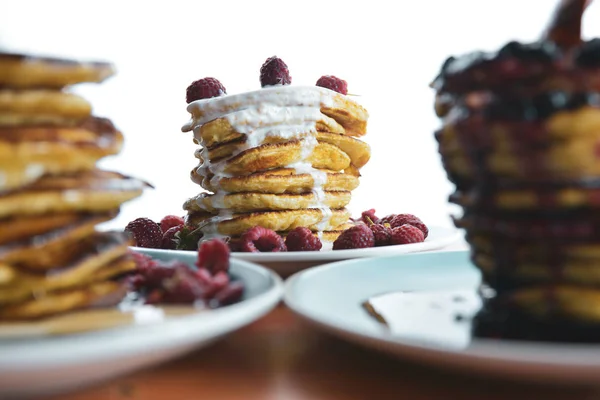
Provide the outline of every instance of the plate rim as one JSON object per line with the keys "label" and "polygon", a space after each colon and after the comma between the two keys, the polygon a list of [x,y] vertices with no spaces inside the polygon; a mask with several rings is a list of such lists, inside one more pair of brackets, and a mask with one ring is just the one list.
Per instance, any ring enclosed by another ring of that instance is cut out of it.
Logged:
{"label": "plate rim", "polygon": [[[594,363],[563,362],[556,353],[565,351],[572,353],[570,358],[577,358],[577,353],[588,353],[592,348],[600,354],[600,345],[572,343],[552,343],[528,341],[511,341],[495,339],[475,339],[466,351],[444,348],[437,348],[418,343],[368,332],[363,329],[353,327],[348,323],[341,323],[316,316],[300,304],[293,294],[294,290],[301,280],[307,276],[318,274],[325,269],[342,268],[351,264],[361,264],[367,262],[363,259],[359,258],[330,263],[298,272],[284,282],[283,303],[296,315],[310,323],[339,336],[372,348],[387,349],[391,347],[399,351],[390,352],[408,359],[433,361],[465,368],[476,362],[478,366],[483,366],[491,372],[509,372],[513,375],[526,373],[530,368],[543,369],[545,374],[554,378],[561,378],[565,370],[569,370],[569,381],[576,381],[580,383],[589,383],[591,379],[596,379],[600,370],[600,360]],[[370,264],[378,260],[387,259],[430,257],[434,255],[455,257],[468,256],[470,250],[460,250],[456,251],[445,251],[399,254],[368,259]],[[525,349],[529,352],[533,351],[542,357],[530,359],[520,351]],[[404,268],[401,264],[397,268]]]}
{"label": "plate rim", "polygon": [[[257,320],[271,311],[281,302],[284,285],[283,280],[275,272],[254,263],[239,259],[231,260],[235,267],[254,270],[268,277],[269,287],[263,292],[249,299],[221,308],[189,315],[172,317],[161,321],[144,324],[136,324],[88,332],[54,336],[51,335],[22,340],[17,349],[11,348],[19,339],[4,340],[0,340],[0,348],[9,349],[0,356],[0,374],[4,371],[17,371],[38,370],[48,366],[66,367],[81,364],[97,363],[105,361],[133,357],[150,348],[155,352],[175,347],[168,345],[175,338],[180,346],[200,344],[233,332]],[[189,329],[194,326],[202,326],[210,321],[226,319],[232,315],[236,315],[236,328],[219,328],[214,330],[220,332],[207,339],[199,339],[198,329]],[[60,351],[51,339],[57,338],[77,342],[76,346],[91,348],[84,356],[69,354],[63,349],[62,357],[50,360],[47,353],[54,354]],[[86,346],[86,344],[101,340],[116,340],[120,340],[119,346],[113,346],[113,351],[104,353],[99,346]],[[147,338],[145,344],[139,343],[133,347],[123,349],[125,342],[131,342],[131,337],[142,334]],[[37,342],[34,356],[24,357],[18,350],[31,345],[32,341]],[[154,335],[146,334],[151,330]],[[116,358],[114,352],[120,353]]]}

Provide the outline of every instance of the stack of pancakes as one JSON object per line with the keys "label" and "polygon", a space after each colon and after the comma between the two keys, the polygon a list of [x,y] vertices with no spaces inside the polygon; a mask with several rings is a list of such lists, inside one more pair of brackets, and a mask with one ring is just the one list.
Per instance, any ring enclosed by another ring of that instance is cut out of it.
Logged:
{"label": "stack of pancakes", "polygon": [[126,255],[130,240],[124,233],[98,232],[95,226],[116,216],[122,203],[139,196],[145,186],[142,182],[116,173],[96,169],[98,159],[119,153],[124,138],[108,119],[95,117],[91,113],[91,105],[84,99],[66,90],[69,85],[85,82],[101,82],[114,73],[113,66],[105,63],[85,63],[67,60],[0,53],[0,320],[37,318],[87,307],[113,304],[123,298],[125,286],[116,278],[135,268],[135,263]]}
{"label": "stack of pancakes", "polygon": [[508,318],[535,323],[553,333],[578,325],[600,327],[600,85],[597,77],[600,70],[600,41],[581,42],[579,29],[585,1],[562,2],[555,21],[542,41],[527,45],[511,42],[495,53],[476,53],[446,62],[433,85],[437,91],[436,113],[443,119],[443,127],[436,134],[444,166],[457,189],[450,199],[463,207],[463,215],[455,219],[457,226],[466,229],[474,263],[482,270],[485,281],[497,292],[489,307]]}
{"label": "stack of pancakes", "polygon": [[333,241],[348,225],[350,214],[346,208],[351,198],[351,193],[359,184],[359,171],[370,159],[370,146],[357,138],[366,134],[368,112],[348,96],[320,87],[272,86],[257,91],[194,101],[187,107],[193,118],[182,130],[187,131],[193,130],[195,142],[201,146],[195,153],[200,165],[191,172],[191,179],[206,190],[185,202],[188,224],[200,227],[205,239],[217,236],[236,239],[251,227],[260,226],[273,230],[283,235],[297,227],[307,227],[326,241]]}

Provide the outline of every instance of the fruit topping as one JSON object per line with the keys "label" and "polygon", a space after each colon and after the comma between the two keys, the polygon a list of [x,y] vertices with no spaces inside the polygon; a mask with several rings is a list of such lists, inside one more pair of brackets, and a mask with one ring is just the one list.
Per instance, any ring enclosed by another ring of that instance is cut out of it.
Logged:
{"label": "fruit topping", "polygon": [[183,224],[178,226],[174,226],[166,230],[163,235],[161,243],[161,249],[176,249],[178,242],[177,234],[183,229]]}
{"label": "fruit topping", "polygon": [[344,80],[332,75],[324,75],[317,80],[316,85],[322,87],[332,90],[345,95],[348,93],[347,82]]}
{"label": "fruit topping", "polygon": [[181,217],[173,215],[167,215],[160,221],[160,225],[163,232],[165,232],[168,230],[173,227],[178,226],[184,225],[184,219]]}
{"label": "fruit topping", "polygon": [[214,275],[220,272],[227,272],[229,268],[230,251],[228,245],[224,241],[217,239],[212,239],[214,240],[205,241],[200,244],[198,251],[198,259],[196,265],[200,269],[205,268]]}
{"label": "fruit topping", "polygon": [[386,246],[390,245],[391,235],[391,228],[389,224],[372,224],[368,226],[372,230],[374,237],[374,242],[375,247]]}
{"label": "fruit topping", "polygon": [[366,224],[360,224],[344,230],[333,244],[333,250],[353,249],[374,247],[375,241],[373,232]]}
{"label": "fruit topping", "polygon": [[134,244],[135,246],[147,248],[160,248],[161,246],[163,235],[160,225],[148,218],[137,218],[129,223],[125,228],[125,231],[129,233],[133,236]]}
{"label": "fruit topping", "polygon": [[267,59],[261,67],[260,72],[260,81],[261,87],[277,85],[287,85],[291,84],[291,77],[287,66],[284,61],[276,56],[274,56]]}
{"label": "fruit topping", "polygon": [[405,224],[391,229],[390,245],[397,245],[415,243],[424,242],[425,236],[422,230],[412,225],[409,224]]}
{"label": "fruit topping", "polygon": [[314,235],[310,229],[303,227],[298,227],[289,232],[285,240],[285,244],[288,251],[319,251],[322,247],[322,243],[320,239]]}
{"label": "fruit topping", "polygon": [[256,226],[246,231],[242,236],[239,243],[239,250],[243,252],[283,252],[287,250],[285,243],[282,237],[272,230],[260,226]]}
{"label": "fruit topping", "polygon": [[226,90],[219,80],[211,77],[207,77],[193,82],[189,85],[186,91],[186,100],[188,104],[194,101],[202,99],[206,99],[220,96],[226,94]]}
{"label": "fruit topping", "polygon": [[391,214],[381,219],[380,223],[383,224],[389,223],[392,229],[406,224],[414,226],[419,229],[423,232],[425,239],[428,235],[428,228],[419,218],[414,215],[410,214]]}

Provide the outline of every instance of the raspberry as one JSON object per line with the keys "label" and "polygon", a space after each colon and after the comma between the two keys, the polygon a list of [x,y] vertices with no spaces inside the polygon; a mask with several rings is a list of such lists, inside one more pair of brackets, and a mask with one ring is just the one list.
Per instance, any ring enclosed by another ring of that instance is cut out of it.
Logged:
{"label": "raspberry", "polygon": [[352,227],[343,231],[333,244],[333,250],[364,248],[374,247],[375,243],[373,232],[367,225],[361,224]]}
{"label": "raspberry", "polygon": [[274,56],[267,59],[261,67],[260,72],[260,79],[261,87],[269,86],[274,85],[287,85],[291,84],[291,77],[287,66],[284,61],[277,57],[278,56]]}
{"label": "raspberry", "polygon": [[147,218],[138,218],[128,223],[124,230],[132,235],[136,246],[147,248],[160,248],[162,240],[163,234],[159,224]]}
{"label": "raspberry", "polygon": [[347,82],[344,80],[336,77],[332,75],[325,75],[317,80],[316,85],[322,87],[335,91],[342,94],[347,95],[348,91],[347,86]]}
{"label": "raspberry", "polygon": [[176,249],[179,240],[176,235],[183,229],[183,224],[178,226],[174,226],[166,230],[163,235],[161,243],[161,249]]}
{"label": "raspberry", "polygon": [[244,290],[244,285],[240,282],[233,282],[218,292],[214,297],[218,305],[227,305],[233,303],[237,301],[242,297]]}
{"label": "raspberry", "polygon": [[418,228],[409,224],[405,224],[391,229],[391,237],[390,241],[392,245],[406,244],[413,243],[423,242],[425,238],[424,233]]}
{"label": "raspberry", "polygon": [[423,232],[425,239],[428,235],[428,229],[426,225],[417,217],[411,214],[391,214],[381,219],[379,223],[383,224],[388,222],[392,228],[396,228],[405,224],[409,224],[414,226],[420,229]]}
{"label": "raspberry", "polygon": [[297,227],[288,233],[285,242],[288,251],[318,251],[322,248],[322,244],[320,239],[313,234],[311,230],[305,227]]}
{"label": "raspberry", "polygon": [[242,236],[240,240],[240,251],[245,252],[283,252],[287,250],[286,246],[282,237],[278,235],[275,231],[259,226],[256,226],[246,231]]}
{"label": "raspberry", "polygon": [[360,220],[364,222],[365,224],[369,225],[378,223],[380,219],[375,215],[375,209],[372,209],[362,212]]}
{"label": "raspberry", "polygon": [[182,217],[177,216],[173,215],[167,215],[160,221],[160,225],[163,232],[168,232],[166,231],[173,227],[184,225],[184,221]]}
{"label": "raspberry", "polygon": [[186,100],[188,104],[196,100],[203,99],[218,97],[222,95],[227,94],[224,86],[215,78],[208,77],[193,82],[189,85],[186,91]]}
{"label": "raspberry", "polygon": [[223,240],[217,239],[210,239],[212,240],[205,241],[201,243],[198,249],[198,258],[196,264],[197,268],[205,268],[213,275],[219,272],[227,272],[229,269],[229,265],[230,251],[228,245]]}
{"label": "raspberry", "polygon": [[389,226],[380,224],[372,224],[369,226],[372,231],[374,236],[375,247],[386,246],[390,244],[391,234],[391,229]]}

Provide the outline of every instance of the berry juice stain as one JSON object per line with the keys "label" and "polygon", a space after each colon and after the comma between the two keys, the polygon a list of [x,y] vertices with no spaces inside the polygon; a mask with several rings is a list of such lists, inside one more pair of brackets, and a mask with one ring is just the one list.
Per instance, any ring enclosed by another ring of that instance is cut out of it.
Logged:
{"label": "berry juice stain", "polygon": [[600,343],[600,327],[575,323],[556,318],[544,321],[536,320],[515,310],[498,309],[493,307],[494,291],[486,287],[475,289],[432,291],[405,291],[389,293],[375,296],[365,301],[362,305],[368,314],[379,322],[390,335],[405,342],[451,350],[465,350],[475,339],[496,339],[522,341],[592,343]]}

